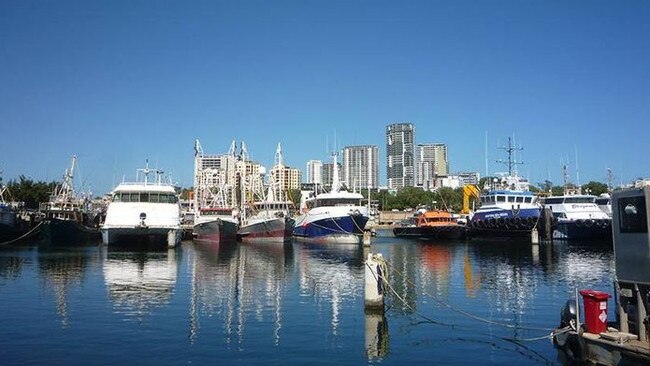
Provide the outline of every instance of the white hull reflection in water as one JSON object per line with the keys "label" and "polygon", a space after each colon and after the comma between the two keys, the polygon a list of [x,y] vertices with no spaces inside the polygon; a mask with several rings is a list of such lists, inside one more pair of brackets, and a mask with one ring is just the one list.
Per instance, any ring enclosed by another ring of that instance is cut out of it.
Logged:
{"label": "white hull reflection in water", "polygon": [[177,280],[178,265],[176,259],[176,253],[174,249],[158,252],[113,252],[109,248],[103,266],[104,280],[115,312],[131,318],[140,319],[150,314],[154,309],[165,306],[170,303]]}
{"label": "white hull reflection in water", "polygon": [[191,267],[191,289],[189,338],[193,343],[202,333],[202,317],[219,317],[223,323],[223,335],[228,345],[234,344],[238,350],[244,348],[247,330],[246,323],[272,323],[273,344],[279,344],[281,336],[283,309],[282,304],[293,262],[291,244],[270,241],[263,243],[223,243],[211,246],[197,246],[190,259]]}
{"label": "white hull reflection in water", "polygon": [[351,303],[363,302],[363,290],[364,282],[359,280],[363,273],[363,248],[356,244],[319,244],[309,245],[302,242],[302,249],[303,255],[300,259],[299,266],[300,290],[301,296],[312,297],[320,309],[328,303],[331,308],[331,331],[333,335],[337,335],[342,311]]}
{"label": "white hull reflection in water", "polygon": [[[241,365],[312,365],[381,363],[386,364],[516,364],[537,365],[558,364],[557,353],[548,339],[544,339],[558,324],[558,311],[577,286],[612,292],[612,249],[606,247],[519,243],[467,242],[425,242],[375,237],[371,251],[382,254],[388,263],[390,287],[386,292],[385,314],[364,311],[364,248],[359,246],[313,245],[302,243],[222,243],[210,246],[186,242],[174,250],[122,252],[110,247],[84,247],[55,252],[23,247],[0,250],[0,338],[3,365],[84,363],[87,359],[99,364],[129,364],[137,360],[154,360],[159,365],[223,363]],[[26,345],[25,340],[38,344],[38,349]]]}

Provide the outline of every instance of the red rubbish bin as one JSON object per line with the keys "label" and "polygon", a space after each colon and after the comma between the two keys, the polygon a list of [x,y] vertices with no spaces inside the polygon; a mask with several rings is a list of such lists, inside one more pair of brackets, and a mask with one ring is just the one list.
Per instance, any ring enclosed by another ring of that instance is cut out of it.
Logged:
{"label": "red rubbish bin", "polygon": [[605,292],[593,290],[582,290],[578,292],[583,297],[584,307],[584,315],[587,332],[597,334],[607,331],[607,302],[610,295]]}

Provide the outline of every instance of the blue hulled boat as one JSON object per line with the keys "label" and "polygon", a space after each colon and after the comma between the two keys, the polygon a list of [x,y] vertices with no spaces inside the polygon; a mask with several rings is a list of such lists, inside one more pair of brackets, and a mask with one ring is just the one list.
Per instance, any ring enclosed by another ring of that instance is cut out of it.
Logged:
{"label": "blue hulled boat", "polygon": [[520,164],[513,159],[513,152],[518,149],[513,146],[510,138],[507,147],[503,148],[508,152],[508,161],[504,162],[508,167],[508,174],[502,173],[486,188],[480,198],[480,206],[475,212],[468,223],[471,235],[476,237],[493,238],[525,237],[530,235],[533,228],[537,226],[541,213],[541,208],[536,195],[529,191],[529,184],[527,180],[518,176],[514,168],[516,164]]}
{"label": "blue hulled boat", "polygon": [[[315,194],[305,199],[302,209],[304,213],[296,218],[293,236],[302,241],[330,243],[357,244],[361,242],[365,226],[369,218],[368,208],[361,205],[362,195],[358,193],[347,192],[340,187],[337,169],[334,169],[332,189],[329,193]],[[335,168],[336,166],[336,154],[333,154]]]}

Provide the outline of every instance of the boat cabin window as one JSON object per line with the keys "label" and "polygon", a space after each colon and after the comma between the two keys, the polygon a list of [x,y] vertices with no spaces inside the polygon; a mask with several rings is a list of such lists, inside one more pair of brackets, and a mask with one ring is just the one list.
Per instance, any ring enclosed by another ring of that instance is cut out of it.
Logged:
{"label": "boat cabin window", "polygon": [[161,203],[177,203],[178,199],[175,194],[167,193],[134,192],[118,192],[113,195],[113,202],[138,202]]}
{"label": "boat cabin window", "polygon": [[275,202],[271,203],[258,203],[253,206],[253,209],[258,210],[277,210],[275,211],[284,210],[290,210],[294,209],[293,204],[289,202],[288,203],[278,202]]}
{"label": "boat cabin window", "polygon": [[592,197],[565,197],[564,202],[567,203],[594,203],[594,198]]}
{"label": "boat cabin window", "polygon": [[558,197],[560,198],[548,198],[544,199],[544,204],[560,204],[562,203],[564,199],[563,197]]}
{"label": "boat cabin window", "polygon": [[515,197],[513,196],[508,196],[507,199],[508,202],[514,203],[515,201]]}
{"label": "boat cabin window", "polygon": [[524,201],[524,197],[522,196],[517,196],[516,198],[516,202],[519,203],[523,203]]}
{"label": "boat cabin window", "polygon": [[634,197],[622,198],[618,200],[619,215],[620,221],[620,233],[648,233],[647,221],[646,202],[644,195],[638,197]]}
{"label": "boat cabin window", "polygon": [[318,199],[311,201],[307,203],[308,208],[320,207],[325,206],[360,206],[361,204],[360,199],[352,198],[332,198]]}
{"label": "boat cabin window", "polygon": [[497,197],[497,202],[505,202],[505,196],[497,196],[496,199]]}

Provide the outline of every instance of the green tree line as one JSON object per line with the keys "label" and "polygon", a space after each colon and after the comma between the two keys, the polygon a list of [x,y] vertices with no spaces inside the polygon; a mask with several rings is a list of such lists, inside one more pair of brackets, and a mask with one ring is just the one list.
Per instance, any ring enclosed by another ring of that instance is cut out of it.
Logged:
{"label": "green tree line", "polygon": [[26,208],[34,209],[38,209],[39,203],[48,201],[50,196],[56,187],[56,182],[35,181],[26,177],[21,175],[17,181],[11,179],[7,184],[7,191],[5,199],[16,202],[23,202]]}

